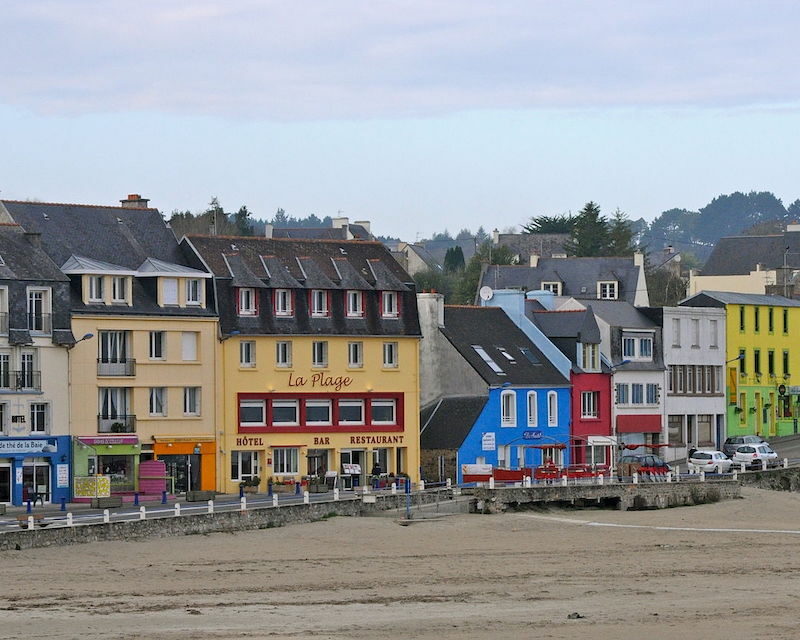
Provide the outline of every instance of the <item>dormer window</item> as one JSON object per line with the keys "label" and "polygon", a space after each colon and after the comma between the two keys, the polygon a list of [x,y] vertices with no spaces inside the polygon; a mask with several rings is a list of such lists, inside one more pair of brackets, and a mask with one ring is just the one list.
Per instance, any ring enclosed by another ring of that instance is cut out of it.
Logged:
{"label": "dormer window", "polygon": [[363,317],[363,293],[360,291],[350,290],[346,292],[346,312],[348,317]]}
{"label": "dormer window", "polygon": [[557,281],[543,281],[540,286],[542,290],[550,292],[559,297],[562,293],[562,283]]}
{"label": "dormer window", "polygon": [[598,298],[602,300],[614,300],[618,299],[618,281],[600,281],[598,284]]}
{"label": "dormer window", "polygon": [[623,358],[630,360],[642,360],[651,361],[653,356],[653,337],[650,335],[624,334],[622,340],[623,354]]}
{"label": "dormer window", "polygon": [[162,278],[162,296],[163,306],[172,305],[178,306],[178,282],[176,278]]}
{"label": "dormer window", "polygon": [[282,316],[284,317],[293,315],[291,290],[286,289],[274,289],[274,311],[276,316]]}
{"label": "dormer window", "polygon": [[88,280],[89,289],[88,296],[88,302],[93,303],[104,303],[104,297],[103,276],[97,275],[89,275]]}
{"label": "dormer window", "polygon": [[326,317],[329,315],[328,292],[324,290],[317,290],[311,290],[311,313],[312,317]]}
{"label": "dormer window", "polygon": [[202,284],[200,279],[188,279],[185,281],[186,291],[186,306],[200,306],[202,303]]}
{"label": "dormer window", "polygon": [[394,291],[384,291],[382,294],[382,302],[381,309],[383,318],[397,318],[399,314],[398,299],[398,293]]}
{"label": "dormer window", "polygon": [[599,345],[597,344],[579,343],[579,353],[581,357],[580,366],[585,371],[600,371],[599,356]]}
{"label": "dormer window", "polygon": [[128,293],[128,278],[124,276],[114,276],[112,279],[112,303],[126,303],[128,300],[127,291]]}
{"label": "dormer window", "polygon": [[252,316],[257,314],[256,292],[254,288],[238,288],[238,302],[237,300],[238,315],[243,316]]}

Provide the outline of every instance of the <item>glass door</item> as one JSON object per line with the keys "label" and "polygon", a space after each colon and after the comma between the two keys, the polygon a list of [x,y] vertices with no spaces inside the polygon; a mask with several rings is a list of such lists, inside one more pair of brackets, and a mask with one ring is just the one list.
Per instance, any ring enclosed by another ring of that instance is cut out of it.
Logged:
{"label": "glass door", "polygon": [[40,499],[46,503],[50,502],[50,465],[47,463],[37,463],[26,463],[23,467],[23,501]]}
{"label": "glass door", "polygon": [[11,503],[12,498],[11,493],[12,488],[11,481],[11,466],[0,466],[0,503]]}

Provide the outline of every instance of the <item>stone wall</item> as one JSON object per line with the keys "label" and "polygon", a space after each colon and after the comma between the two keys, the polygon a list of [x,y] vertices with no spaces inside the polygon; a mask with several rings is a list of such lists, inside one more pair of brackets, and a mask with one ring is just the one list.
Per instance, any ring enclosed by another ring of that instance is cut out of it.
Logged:
{"label": "stone wall", "polygon": [[786,469],[776,469],[765,471],[742,473],[738,477],[743,486],[752,486],[763,489],[783,491],[800,491],[800,468],[795,467]]}

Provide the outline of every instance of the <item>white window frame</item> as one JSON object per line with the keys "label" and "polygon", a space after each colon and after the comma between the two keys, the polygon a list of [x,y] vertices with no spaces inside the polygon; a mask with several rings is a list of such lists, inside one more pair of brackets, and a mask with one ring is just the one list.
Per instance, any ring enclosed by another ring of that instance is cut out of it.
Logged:
{"label": "white window frame", "polygon": [[112,303],[127,303],[128,301],[129,278],[125,276],[112,276]]}
{"label": "white window frame", "polygon": [[[650,405],[658,405],[660,400],[660,386],[656,383],[646,383],[645,388],[644,403]],[[702,390],[699,391],[702,393]]]}
{"label": "white window frame", "polygon": [[587,372],[595,372],[600,371],[600,366],[599,345],[592,343],[579,343],[579,351],[581,360],[580,365],[583,370]]}
{"label": "white window frame", "polygon": [[548,426],[553,427],[558,426],[558,394],[554,391],[548,391],[547,397],[548,401]]}
{"label": "white window frame", "polygon": [[581,418],[588,419],[597,419],[599,416],[599,391],[583,391],[581,394]]}
{"label": "white window frame", "polygon": [[354,318],[363,317],[364,313],[363,298],[363,292],[359,290],[346,290],[346,316],[349,318]]}
{"label": "white window frame", "polygon": [[276,350],[275,357],[276,367],[283,368],[288,368],[292,367],[292,341],[276,341]]}
{"label": "white window frame", "polygon": [[88,275],[88,290],[87,301],[91,303],[104,303],[104,276],[100,275]]}
{"label": "white window frame", "polygon": [[7,431],[8,405],[8,403],[4,402],[0,402],[0,434],[8,433]]}
{"label": "white window frame", "polygon": [[[623,358],[628,360],[645,361],[652,361],[655,344],[654,335],[650,332],[639,333],[641,332],[624,331],[622,337],[622,350]],[[644,344],[648,345],[647,351],[649,351],[648,355],[643,355],[645,349],[642,348]]]}
{"label": "white window frame", "polygon": [[185,280],[185,286],[186,306],[201,306],[203,297],[202,286],[202,279],[190,278]]}
{"label": "white window frame", "polygon": [[618,281],[598,281],[598,287],[597,291],[598,299],[605,300],[614,300],[618,299]]}
{"label": "white window frame", "polygon": [[616,397],[615,400],[615,404],[625,406],[630,404],[630,391],[628,383],[616,383],[615,393]]}
{"label": "white window frame", "polygon": [[[40,434],[49,432],[50,412],[49,403],[45,402],[31,402],[29,406],[30,432]],[[41,422],[39,421],[38,416],[41,415]]]}
{"label": "white window frame", "polygon": [[516,392],[512,390],[503,390],[500,395],[501,421],[501,427],[516,427],[517,423],[516,416]]}
{"label": "white window frame", "polygon": [[273,449],[273,475],[277,476],[286,475],[297,475],[299,472],[299,449],[295,447],[277,447]]}
{"label": "white window frame", "polygon": [[239,366],[242,368],[256,368],[256,342],[253,340],[240,340],[240,361]]}
{"label": "white window frame", "polygon": [[[333,413],[332,400],[328,399],[309,399],[305,401],[306,415],[306,419],[305,421],[307,425],[322,426],[328,426],[332,424],[332,417]],[[326,420],[313,420],[309,418],[309,408],[319,408],[324,406],[327,410],[328,416]]]}
{"label": "white window frame", "polygon": [[165,387],[151,387],[149,391],[149,416],[167,416],[167,392]]}
{"label": "white window frame", "polygon": [[[231,481],[237,481],[248,480],[254,477],[260,476],[259,459],[259,451],[236,450],[231,452],[231,470],[236,466],[236,474],[232,474]],[[250,460],[250,473],[242,474],[243,459],[246,455]]]}
{"label": "white window frame", "polygon": [[643,383],[630,383],[630,404],[635,405],[645,404],[645,388]]}
{"label": "white window frame", "polygon": [[182,360],[186,362],[196,362],[198,359],[198,343],[199,333],[197,332],[188,331],[182,332],[181,339],[181,347]]}
{"label": "white window frame", "polygon": [[556,281],[542,281],[540,284],[540,288],[545,291],[548,291],[552,293],[557,296],[560,296],[562,291],[562,282]]}
{"label": "white window frame", "polygon": [[328,368],[328,341],[314,341],[312,344],[312,368]]}
{"label": "white window frame", "polygon": [[391,319],[399,317],[399,309],[398,302],[399,297],[397,291],[383,291],[381,294],[381,314],[382,318],[387,318]]}
{"label": "white window frame", "polygon": [[[272,401],[272,416],[271,425],[279,427],[298,426],[300,418],[300,404],[299,400],[295,399],[280,398]],[[282,409],[292,408],[294,411],[294,417],[292,420],[280,421],[276,420],[275,415],[275,408]]]}
{"label": "white window frame", "polygon": [[311,290],[311,316],[317,318],[324,317],[328,317],[329,315],[328,293],[326,290],[316,289]]}
{"label": "white window frame", "polygon": [[[370,401],[371,411],[371,424],[378,425],[395,425],[397,422],[397,404],[395,399],[388,399],[384,398],[382,399],[373,399]],[[376,420],[374,409],[377,407],[391,407],[391,418],[388,420]]]}
{"label": "white window frame", "polygon": [[383,368],[394,369],[399,368],[399,346],[397,342],[383,342]]}
{"label": "white window frame", "polygon": [[176,306],[179,304],[178,295],[178,278],[162,278],[162,301],[164,306]]}
{"label": "white window frame", "polygon": [[237,295],[237,311],[239,316],[253,316],[257,314],[256,293],[256,289],[249,287],[238,288]]}
{"label": "white window frame", "polygon": [[538,395],[536,391],[527,391],[527,427],[534,427],[538,426]]}
{"label": "white window frame", "polygon": [[[247,426],[266,426],[266,400],[250,399],[241,399],[239,402],[239,410],[238,419],[240,425]],[[242,420],[242,414],[241,410],[244,408],[256,408],[256,407],[261,409],[261,421],[246,421]]]}
{"label": "white window frame", "polygon": [[184,387],[184,415],[189,416],[197,416],[201,415],[201,389],[198,385],[191,387]]}
{"label": "white window frame", "polygon": [[274,311],[275,315],[279,317],[289,317],[293,316],[293,304],[292,291],[289,289],[276,289],[273,291]]}
{"label": "white window frame", "polygon": [[[339,424],[346,425],[361,425],[365,424],[365,404],[363,399],[357,399],[348,398],[338,400],[339,416]],[[361,419],[357,421],[343,420],[341,416],[341,408],[345,406],[360,406],[361,412]]]}
{"label": "white window frame", "polygon": [[[166,332],[162,331],[149,331],[149,359],[154,360],[166,360]],[[154,355],[160,350],[161,354],[159,355]]]}
{"label": "white window frame", "polygon": [[359,342],[348,342],[348,368],[363,368],[364,364],[363,359],[363,342],[357,341]]}

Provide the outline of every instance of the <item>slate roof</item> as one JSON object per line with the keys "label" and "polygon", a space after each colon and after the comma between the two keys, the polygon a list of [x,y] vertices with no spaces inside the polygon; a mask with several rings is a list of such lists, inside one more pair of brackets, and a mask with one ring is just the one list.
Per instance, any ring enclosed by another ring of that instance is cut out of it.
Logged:
{"label": "slate roof", "polygon": [[562,282],[561,295],[583,299],[597,299],[597,282],[602,281],[618,281],[618,299],[633,303],[635,299],[640,269],[634,262],[632,257],[590,257],[588,258],[540,258],[537,267],[510,265],[486,265],[483,270],[478,288],[488,286],[494,289],[519,289],[525,291],[541,289],[541,282]]}
{"label": "slate roof", "polygon": [[407,244],[407,250],[416,254],[430,270],[442,270],[442,266],[426,248],[420,245],[414,244]]}
{"label": "slate roof", "polygon": [[272,238],[298,239],[313,239],[344,240],[348,240],[348,230],[355,240],[372,240],[373,238],[369,231],[362,225],[353,223],[342,227],[317,227],[277,228],[273,228],[272,234]]}
{"label": "slate roof", "polygon": [[532,311],[526,313],[548,338],[573,338],[582,343],[597,344],[601,342],[600,332],[590,305],[589,309],[581,310],[549,311]]}
{"label": "slate roof", "polygon": [[481,413],[488,399],[488,395],[481,396],[447,396],[431,403],[422,408],[420,412],[420,444],[422,449],[457,449],[462,445]]}
{"label": "slate roof", "polygon": [[65,273],[70,274],[102,274],[117,273],[120,275],[136,275],[136,271],[110,263],[81,256],[71,255],[60,269]]}
{"label": "slate roof", "polygon": [[800,301],[779,296],[769,295],[726,292],[704,291],[695,295],[680,302],[678,306],[705,306],[722,307],[727,304],[775,306],[784,307],[800,307]]}
{"label": "slate roof", "polygon": [[570,240],[570,233],[544,233],[542,234],[499,234],[497,244],[508,248],[513,254],[518,255],[523,262],[527,263],[531,255],[535,255],[549,258],[555,253],[565,253],[564,244]]}
{"label": "slate roof", "polygon": [[594,314],[602,319],[611,326],[632,329],[652,329],[659,326],[630,303],[622,301],[594,300],[591,305]]}
{"label": "slate roof", "polygon": [[[446,306],[444,327],[439,329],[464,358],[489,385],[497,386],[506,383],[525,386],[540,385],[560,385],[569,383],[554,366],[506,314],[502,308],[496,307]],[[475,349],[473,345],[481,347],[499,370],[495,370]]]}
{"label": "slate roof", "polygon": [[788,266],[796,268],[800,267],[800,232],[788,231],[781,234],[754,236],[732,236],[720,238],[712,251],[701,272],[702,276],[725,275],[746,275],[755,270],[757,264],[763,264],[766,269],[774,269],[783,266],[784,255],[788,247],[787,262]]}
{"label": "slate roof", "polygon": [[24,231],[20,226],[13,224],[0,224],[0,280],[17,280],[70,282],[68,278],[41,248],[37,246],[38,236],[26,235]]}

